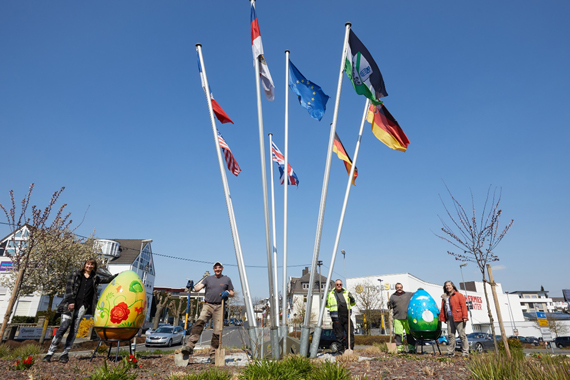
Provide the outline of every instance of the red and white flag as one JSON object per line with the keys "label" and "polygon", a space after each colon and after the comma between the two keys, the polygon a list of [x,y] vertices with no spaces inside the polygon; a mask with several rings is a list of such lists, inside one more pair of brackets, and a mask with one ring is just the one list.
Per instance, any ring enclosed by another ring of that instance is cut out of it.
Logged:
{"label": "red and white flag", "polygon": [[226,143],[219,131],[217,131],[219,144],[224,156],[228,169],[237,177],[241,170],[231,151],[229,147]]}
{"label": "red and white flag", "polygon": [[[210,96],[212,107],[217,119],[222,123],[230,123],[234,124],[234,123],[217,102],[214,98],[212,93],[210,90]],[[200,76],[202,87],[206,94],[206,84],[204,78],[202,68],[198,57],[198,64]]]}
{"label": "red and white flag", "polygon": [[274,100],[275,87],[264,56],[263,47],[258,22],[256,15],[254,2],[251,3],[251,34],[253,58],[259,60],[260,75],[266,97],[270,101]]}

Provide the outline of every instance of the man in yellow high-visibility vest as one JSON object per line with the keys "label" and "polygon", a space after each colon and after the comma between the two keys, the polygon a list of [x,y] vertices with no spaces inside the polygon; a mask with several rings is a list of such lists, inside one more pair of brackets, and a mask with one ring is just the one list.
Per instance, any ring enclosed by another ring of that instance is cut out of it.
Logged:
{"label": "man in yellow high-visibility vest", "polygon": [[335,288],[327,295],[326,306],[329,310],[330,315],[333,323],[333,329],[338,343],[340,343],[343,348],[339,353],[340,355],[348,347],[347,337],[350,332],[350,349],[354,349],[354,325],[351,321],[349,330],[349,320],[352,308],[355,304],[355,299],[343,286],[342,280],[338,279],[335,282]]}

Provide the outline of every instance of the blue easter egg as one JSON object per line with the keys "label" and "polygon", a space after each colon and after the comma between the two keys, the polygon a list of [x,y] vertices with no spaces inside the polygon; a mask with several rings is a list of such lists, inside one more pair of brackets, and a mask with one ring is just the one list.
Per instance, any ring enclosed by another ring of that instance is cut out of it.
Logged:
{"label": "blue easter egg", "polygon": [[434,299],[430,296],[428,292],[420,288],[414,294],[410,300],[408,306],[407,317],[411,335],[417,339],[428,340],[437,339],[441,334],[441,323],[439,320],[440,311]]}

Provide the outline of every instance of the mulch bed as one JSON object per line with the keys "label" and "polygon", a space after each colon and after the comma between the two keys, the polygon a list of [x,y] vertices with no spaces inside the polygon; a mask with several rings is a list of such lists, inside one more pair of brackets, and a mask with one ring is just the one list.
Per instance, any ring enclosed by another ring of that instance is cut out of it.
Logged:
{"label": "mulch bed", "polygon": [[[451,359],[438,355],[429,354],[419,355],[406,355],[398,356],[380,353],[371,360],[356,362],[343,363],[353,376],[366,376],[370,379],[383,379],[454,380],[473,379],[466,367],[466,361],[460,357]],[[88,378],[95,368],[101,366],[104,361],[104,355],[98,354],[91,363],[88,356],[79,357],[71,356],[69,362],[64,364],[58,362],[59,353],[57,353],[50,363],[41,362],[42,354],[28,371],[13,371],[9,369],[15,362],[11,360],[0,360],[0,377],[5,380],[12,379],[28,379],[32,376],[36,379],[56,380]],[[139,379],[167,379],[173,374],[181,375],[202,372],[214,366],[207,364],[191,364],[183,368],[174,366],[173,354],[159,355],[140,356],[140,362],[144,367],[131,371],[136,371]],[[244,367],[234,367],[226,366],[226,370],[236,374]],[[371,357],[371,355],[357,351],[362,356]],[[108,365],[114,365],[111,361]]]}

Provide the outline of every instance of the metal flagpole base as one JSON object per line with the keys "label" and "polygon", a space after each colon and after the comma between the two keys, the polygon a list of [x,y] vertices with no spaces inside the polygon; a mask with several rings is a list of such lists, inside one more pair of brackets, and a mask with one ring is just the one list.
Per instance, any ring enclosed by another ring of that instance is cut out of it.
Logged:
{"label": "metal flagpole base", "polygon": [[310,348],[310,357],[313,358],[317,356],[317,354],[320,342],[320,338],[322,331],[322,327],[318,326],[314,330],[312,342]]}
{"label": "metal flagpole base", "polygon": [[304,326],[301,326],[300,347],[300,355],[305,357],[308,355],[309,351],[309,342],[310,328],[306,326],[302,325]]}
{"label": "metal flagpole base", "polygon": [[271,338],[271,344],[272,358],[277,360],[280,359],[280,355],[279,336],[279,328],[276,326],[272,327],[271,328],[271,335],[270,340]]}
{"label": "metal flagpole base", "polygon": [[261,346],[258,340],[258,328],[256,327],[252,327],[248,329],[249,335],[249,337],[252,356],[254,358],[259,358],[260,356],[260,350]]}
{"label": "metal flagpole base", "polygon": [[287,341],[288,333],[287,326],[285,326],[281,325],[280,327],[279,325],[279,338],[282,345],[282,355],[284,358],[287,353]]}

